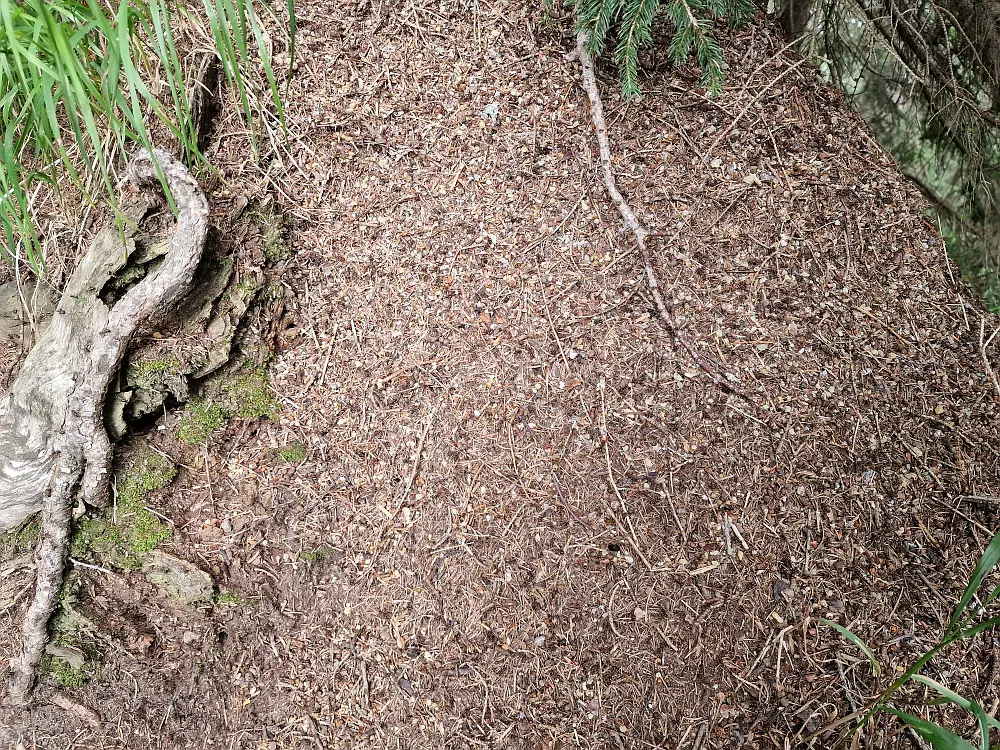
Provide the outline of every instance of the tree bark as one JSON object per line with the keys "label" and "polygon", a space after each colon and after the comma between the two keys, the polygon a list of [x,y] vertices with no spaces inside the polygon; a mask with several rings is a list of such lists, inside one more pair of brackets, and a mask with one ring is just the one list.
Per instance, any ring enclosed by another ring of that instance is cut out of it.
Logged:
{"label": "tree bark", "polygon": [[[123,230],[108,228],[100,232],[67,284],[50,325],[28,355],[10,391],[0,401],[0,530],[13,528],[40,509],[59,454],[71,450],[87,460],[83,490],[88,501],[106,490],[110,445],[101,420],[106,392],[128,345],[138,329],[167,312],[188,289],[203,249],[207,227],[208,207],[203,193],[183,165],[159,150],[154,154],[171,190],[179,214],[170,249],[162,265],[132,289],[110,309],[100,298],[100,291],[124,264],[138,223],[153,204],[147,199],[124,210],[129,220]],[[149,155],[140,155],[130,165],[128,179],[146,187],[160,184],[155,166]]]}
{"label": "tree bark", "polygon": [[779,6],[776,15],[785,33],[792,38],[796,38],[801,35],[807,30],[812,11],[812,0],[785,0]]}

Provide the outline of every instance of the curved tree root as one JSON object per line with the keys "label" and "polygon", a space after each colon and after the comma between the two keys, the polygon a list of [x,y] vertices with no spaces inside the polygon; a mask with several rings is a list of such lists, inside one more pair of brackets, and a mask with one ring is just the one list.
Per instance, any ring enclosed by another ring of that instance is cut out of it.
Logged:
{"label": "curved tree root", "polygon": [[23,621],[21,653],[12,662],[9,700],[17,705],[27,703],[47,640],[47,625],[57,603],[69,543],[73,503],[80,492],[90,504],[104,505],[108,491],[111,445],[103,424],[104,402],[111,383],[136,332],[163,317],[189,289],[203,250],[208,226],[208,202],[197,183],[180,161],[157,149],[153,154],[138,154],[130,164],[126,179],[142,187],[158,188],[163,175],[179,212],[168,252],[161,265],[132,288],[110,308],[98,296],[109,279],[122,266],[136,226],[151,204],[125,211],[132,222],[124,231],[112,227],[99,233],[66,286],[51,325],[27,357],[15,383],[0,402],[0,528],[10,528],[40,509],[42,513],[41,537],[36,555],[36,593]]}

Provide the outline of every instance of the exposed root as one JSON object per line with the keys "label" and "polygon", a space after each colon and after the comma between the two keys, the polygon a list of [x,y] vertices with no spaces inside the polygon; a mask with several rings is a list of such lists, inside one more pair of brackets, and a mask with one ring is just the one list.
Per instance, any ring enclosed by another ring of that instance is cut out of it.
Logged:
{"label": "exposed root", "polygon": [[39,546],[36,555],[36,583],[34,597],[23,619],[21,653],[11,666],[10,699],[15,704],[26,704],[48,640],[47,626],[56,606],[62,582],[65,560],[70,543],[73,500],[82,472],[81,458],[71,455],[62,455],[56,457],[56,465],[43,507]]}
{"label": "exposed root", "polygon": [[[73,504],[79,492],[92,504],[103,504],[107,497],[111,445],[104,428],[103,409],[108,389],[136,332],[171,309],[188,290],[201,257],[207,231],[208,205],[200,187],[184,166],[163,151],[136,156],[129,168],[128,179],[140,185],[159,187],[163,175],[179,212],[168,252],[161,265],[109,308],[99,296],[104,284],[124,261],[125,250],[119,230],[112,228],[100,233],[68,282],[51,325],[28,356],[12,388],[0,402],[0,526],[8,527],[41,508],[42,524],[36,559],[36,589],[22,625],[21,654],[13,660],[9,699],[16,704],[27,703],[47,640],[47,625],[57,604],[70,538]],[[125,229],[126,241],[134,226]]]}
{"label": "exposed root", "polygon": [[682,347],[701,370],[706,373],[717,386],[725,392],[747,398],[717,373],[691,346],[678,328],[663,297],[650,252],[645,241],[650,233],[641,223],[618,188],[612,166],[610,145],[602,101],[595,76],[593,60],[586,46],[589,38],[588,32],[578,32],[576,49],[566,57],[571,60],[579,60],[582,71],[582,84],[589,98],[592,120],[597,138],[603,181],[609,196],[617,209],[625,225],[633,234],[643,259],[647,284],[655,304],[660,322],[671,335],[674,341]]}

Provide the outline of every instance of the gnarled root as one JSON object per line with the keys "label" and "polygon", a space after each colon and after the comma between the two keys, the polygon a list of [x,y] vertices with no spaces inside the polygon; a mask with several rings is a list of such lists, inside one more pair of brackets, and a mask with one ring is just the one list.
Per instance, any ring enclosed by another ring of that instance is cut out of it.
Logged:
{"label": "gnarled root", "polygon": [[203,250],[208,226],[208,203],[198,184],[183,165],[168,154],[158,150],[135,157],[128,170],[127,180],[144,187],[159,187],[163,175],[179,212],[170,245],[162,264],[133,287],[110,308],[98,296],[112,275],[123,265],[135,226],[148,210],[149,203],[125,211],[131,221],[124,231],[111,227],[99,233],[66,286],[51,324],[28,356],[12,388],[0,401],[0,528],[11,528],[41,509],[43,519],[37,557],[35,595],[24,619],[21,654],[12,662],[10,701],[21,704],[28,701],[47,638],[47,625],[57,603],[69,541],[74,499],[82,491],[88,501],[100,503],[108,491],[110,444],[103,423],[104,401],[134,334],[169,311],[189,289]]}

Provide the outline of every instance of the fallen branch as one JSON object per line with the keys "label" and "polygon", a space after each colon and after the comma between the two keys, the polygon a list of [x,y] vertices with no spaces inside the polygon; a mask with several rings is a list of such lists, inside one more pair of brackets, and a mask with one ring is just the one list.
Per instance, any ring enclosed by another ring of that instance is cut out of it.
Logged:
{"label": "fallen branch", "polygon": [[588,32],[578,32],[576,49],[567,55],[567,59],[580,61],[582,72],[582,85],[589,98],[593,125],[597,138],[604,185],[624,224],[633,234],[643,259],[647,284],[654,301],[661,323],[701,370],[706,373],[719,388],[728,393],[743,396],[706,364],[701,356],[692,348],[676,325],[663,297],[646,240],[650,233],[641,223],[618,188],[612,166],[610,145],[602,101],[595,76],[593,60],[587,48]]}
{"label": "fallen branch", "polygon": [[69,544],[72,510],[79,494],[89,504],[104,507],[108,493],[111,446],[103,421],[105,398],[131,341],[140,329],[161,319],[189,289],[203,250],[208,224],[208,204],[201,190],[184,165],[159,150],[137,156],[129,166],[126,180],[146,188],[160,188],[160,175],[164,176],[179,214],[164,261],[110,307],[101,300],[101,289],[124,264],[138,223],[153,205],[151,200],[126,210],[129,221],[123,229],[109,228],[100,232],[65,287],[51,324],[28,355],[12,389],[0,401],[0,528],[10,528],[41,509],[42,525],[36,560],[35,596],[23,620],[21,653],[13,662],[9,699],[18,705],[28,702],[47,639],[47,624],[56,606]]}

